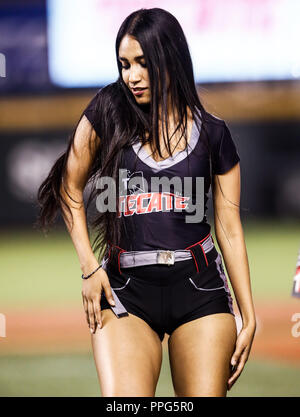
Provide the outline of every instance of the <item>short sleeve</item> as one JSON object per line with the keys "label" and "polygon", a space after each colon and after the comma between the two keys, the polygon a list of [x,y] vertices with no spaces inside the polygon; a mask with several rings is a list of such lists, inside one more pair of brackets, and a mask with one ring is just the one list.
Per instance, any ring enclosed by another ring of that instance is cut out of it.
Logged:
{"label": "short sleeve", "polygon": [[101,137],[101,132],[99,105],[98,105],[100,89],[91,100],[88,104],[83,113],[87,118],[90,122],[98,136],[99,137]]}
{"label": "short sleeve", "polygon": [[228,171],[240,161],[240,158],[233,140],[229,128],[223,120],[223,125],[221,133],[218,134],[219,137],[215,139],[213,147],[213,152],[212,165],[213,173],[218,175],[220,174],[224,174]]}

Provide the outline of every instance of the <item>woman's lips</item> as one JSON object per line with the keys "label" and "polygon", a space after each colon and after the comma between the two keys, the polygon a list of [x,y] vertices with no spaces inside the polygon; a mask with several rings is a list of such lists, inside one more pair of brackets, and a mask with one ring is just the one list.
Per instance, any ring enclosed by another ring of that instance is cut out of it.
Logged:
{"label": "woman's lips", "polygon": [[132,89],[133,94],[136,96],[141,96],[147,88],[147,87],[145,88],[136,88]]}

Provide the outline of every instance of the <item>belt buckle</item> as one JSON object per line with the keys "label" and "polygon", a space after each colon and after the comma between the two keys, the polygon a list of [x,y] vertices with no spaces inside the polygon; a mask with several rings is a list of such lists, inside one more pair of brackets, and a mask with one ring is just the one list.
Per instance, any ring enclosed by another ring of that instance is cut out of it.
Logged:
{"label": "belt buckle", "polygon": [[174,264],[175,262],[175,260],[174,251],[166,250],[168,251],[159,251],[157,257],[157,263],[160,264],[166,264],[169,266]]}

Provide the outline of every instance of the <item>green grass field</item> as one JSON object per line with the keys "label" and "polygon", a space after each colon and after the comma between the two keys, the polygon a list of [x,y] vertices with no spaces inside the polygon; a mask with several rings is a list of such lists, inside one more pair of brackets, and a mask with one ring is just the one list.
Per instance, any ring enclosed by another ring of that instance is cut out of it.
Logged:
{"label": "green grass field", "polygon": [[[0,357],[0,396],[101,396],[92,354],[72,355],[66,354],[62,355],[28,356],[18,356]],[[271,362],[252,360],[247,363],[238,381],[228,393],[228,397],[243,396],[300,396],[299,378],[300,368],[296,369],[291,366],[281,365]],[[155,396],[161,397],[166,396],[174,397],[167,356],[165,352],[160,376]]]}
{"label": "green grass field", "polygon": [[[76,305],[81,301],[81,272],[77,256],[71,240],[66,231],[52,232],[47,238],[36,231],[22,231],[18,232],[0,233],[1,273],[1,286],[0,303],[2,310],[11,306],[26,307],[40,306],[44,307],[56,305],[61,307],[65,306]],[[289,298],[292,287],[292,281],[295,270],[297,256],[300,245],[300,223],[256,223],[244,225],[244,229],[250,267],[253,293],[255,298],[272,298],[282,299]]]}
{"label": "green grass field", "polygon": [[[71,240],[66,231],[52,232],[47,238],[36,231],[24,231],[0,233],[1,269],[0,313],[5,313],[5,309],[22,308],[69,307],[81,305],[81,284],[79,263]],[[0,396],[96,396],[100,393],[94,364],[91,352],[82,355],[65,352],[65,354],[23,355],[1,355],[1,337],[0,339]],[[250,266],[253,294],[255,299],[289,300],[292,288],[292,283],[298,250],[300,245],[300,223],[265,223],[248,223],[244,228]],[[299,379],[300,369],[275,362],[251,360],[247,364],[243,374],[228,395],[233,396],[300,396]],[[165,352],[162,370],[157,390],[157,396],[173,396],[167,353]]]}

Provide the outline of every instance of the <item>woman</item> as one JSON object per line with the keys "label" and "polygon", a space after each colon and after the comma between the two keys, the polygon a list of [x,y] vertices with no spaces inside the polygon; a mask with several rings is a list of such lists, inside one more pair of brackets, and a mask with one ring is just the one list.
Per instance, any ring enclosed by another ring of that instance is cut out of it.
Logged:
{"label": "woman", "polygon": [[[249,355],[256,327],[251,291],[247,255],[239,213],[240,185],[239,157],[226,123],[206,112],[197,95],[189,49],[183,32],[177,20],[169,12],[155,8],[138,10],[126,18],[119,30],[116,41],[116,51],[119,74],[117,81],[99,90],[84,111],[70,140],[67,151],[57,160],[48,176],[39,189],[38,197],[41,208],[39,221],[44,228],[54,220],[57,210],[61,209],[81,265],[83,282],[82,295],[87,321],[91,331],[93,352],[103,396],[154,396],[162,361],[162,340],[167,332],[172,379],[176,396],[225,396],[239,376]],[[215,231],[243,321],[242,329],[237,337],[232,301],[223,268],[221,255],[215,248],[205,214],[207,195],[211,184],[213,192]],[[90,243],[87,216],[82,194],[89,180],[92,191],[86,206],[96,197],[96,213],[91,223],[96,233],[92,248]],[[98,259],[93,252],[101,248]]]}

